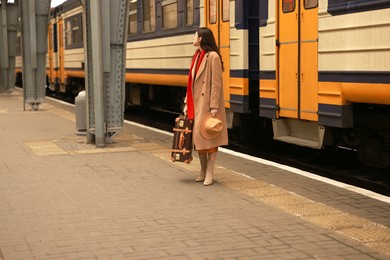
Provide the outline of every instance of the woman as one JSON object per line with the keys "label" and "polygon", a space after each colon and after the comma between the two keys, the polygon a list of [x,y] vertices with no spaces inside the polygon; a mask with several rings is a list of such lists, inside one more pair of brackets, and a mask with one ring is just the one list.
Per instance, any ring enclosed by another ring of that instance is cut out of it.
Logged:
{"label": "woman", "polygon": [[200,175],[196,178],[196,182],[202,182],[206,186],[211,185],[213,181],[214,167],[218,149],[219,146],[228,145],[228,140],[222,80],[223,62],[211,30],[205,27],[201,27],[196,32],[193,39],[193,44],[197,49],[193,57],[188,80],[184,111],[188,118],[194,120],[193,133],[193,139],[194,149],[198,151],[201,167]]}

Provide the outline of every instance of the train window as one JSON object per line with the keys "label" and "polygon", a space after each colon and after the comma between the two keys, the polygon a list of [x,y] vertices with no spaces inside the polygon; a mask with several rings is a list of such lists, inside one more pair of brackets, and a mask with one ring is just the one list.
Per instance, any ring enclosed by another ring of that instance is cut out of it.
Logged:
{"label": "train window", "polygon": [[177,0],[165,0],[163,1],[162,2],[162,23],[163,29],[168,29],[177,28]]}
{"label": "train window", "polygon": [[193,25],[194,19],[194,9],[193,4],[194,6],[194,0],[187,0],[186,3],[186,25],[189,26]]}
{"label": "train window", "polygon": [[305,0],[304,3],[304,5],[305,9],[309,9],[316,8],[318,5],[318,0]]}
{"label": "train window", "polygon": [[291,12],[295,10],[295,2],[297,1],[293,0],[283,0],[282,4],[283,12],[286,13]]}
{"label": "train window", "polygon": [[230,20],[230,1],[228,0],[223,0],[222,5],[223,5],[222,10],[222,18],[223,22],[226,22]]}
{"label": "train window", "polygon": [[215,24],[217,21],[217,0],[210,0],[209,3],[209,20],[210,24]]}
{"label": "train window", "polygon": [[80,24],[78,19],[82,17],[74,17],[72,23],[73,23],[72,32],[72,44],[75,45],[81,42],[80,36],[81,36],[79,24]]}
{"label": "train window", "polygon": [[52,30],[51,37],[48,38],[51,38],[51,42],[50,43],[54,52],[57,52],[58,51],[57,34],[57,23],[54,23],[52,26]]}
{"label": "train window", "polygon": [[156,23],[156,21],[155,16],[156,18],[155,11],[155,0],[143,0],[143,29],[145,33],[151,32],[155,31]]}
{"label": "train window", "polygon": [[128,28],[128,35],[133,35],[137,33],[137,0],[131,0],[130,3],[129,19]]}
{"label": "train window", "polygon": [[81,13],[66,19],[65,22],[65,48],[68,49],[75,48],[79,48],[83,46],[82,24],[82,17]]}
{"label": "train window", "polygon": [[66,22],[66,28],[65,32],[66,36],[66,47],[68,47],[72,45],[72,35],[71,26],[71,22],[72,21],[68,20]]}

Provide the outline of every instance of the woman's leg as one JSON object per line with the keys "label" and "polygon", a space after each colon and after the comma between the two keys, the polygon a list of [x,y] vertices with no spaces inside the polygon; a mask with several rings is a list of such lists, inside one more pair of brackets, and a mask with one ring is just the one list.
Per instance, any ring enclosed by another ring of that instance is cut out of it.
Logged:
{"label": "woman's leg", "polygon": [[205,175],[204,185],[207,186],[212,185],[213,182],[214,172],[215,161],[217,156],[217,152],[212,152],[214,153],[208,153],[207,165],[206,176]]}
{"label": "woman's leg", "polygon": [[206,173],[207,165],[207,153],[203,152],[198,152],[201,168],[200,172],[196,179],[196,182],[200,182],[204,181]]}

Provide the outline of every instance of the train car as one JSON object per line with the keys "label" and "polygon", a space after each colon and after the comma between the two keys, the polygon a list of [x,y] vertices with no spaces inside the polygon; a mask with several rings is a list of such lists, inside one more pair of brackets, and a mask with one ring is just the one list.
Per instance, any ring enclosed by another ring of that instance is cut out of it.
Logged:
{"label": "train car", "polygon": [[[128,36],[126,73],[127,91],[126,99],[129,105],[149,104],[171,110],[177,110],[184,97],[189,65],[195,50],[192,44],[194,30],[200,26],[207,26],[213,31],[222,56],[224,64],[223,81],[224,85],[225,105],[229,112],[229,121],[232,126],[234,112],[241,113],[249,113],[249,90],[258,94],[254,96],[256,102],[252,109],[258,109],[258,95],[259,91],[258,72],[258,20],[259,4],[255,1],[233,1],[225,0],[221,1],[213,0],[208,1],[194,0],[181,1],[133,1],[130,10],[130,20]],[[247,13],[250,9],[254,13],[250,18]],[[249,42],[251,38],[253,43],[251,49]],[[155,20],[149,21],[157,13]],[[253,27],[250,31],[248,26]],[[250,62],[255,65],[250,66]]]}
{"label": "train car", "polygon": [[[258,60],[258,37],[252,37],[255,42],[252,48],[254,55],[248,55],[248,21],[247,11],[254,10],[254,18],[250,19],[253,28],[252,33],[258,36],[258,3],[242,1],[216,0],[209,1],[199,0],[166,0],[162,1],[146,0],[144,1],[130,1],[126,69],[126,106],[141,105],[152,106],[167,110],[178,110],[185,94],[189,65],[195,50],[191,43],[196,29],[200,26],[207,26],[211,28],[215,35],[223,57],[225,70],[223,76],[224,80],[226,107],[230,109],[231,103],[234,110],[238,112],[250,112],[248,98],[248,56],[254,60]],[[74,96],[84,87],[84,55],[81,18],[82,14],[82,7],[79,0],[70,0],[51,10],[51,17],[49,27],[49,46],[47,68],[51,90],[60,93],[66,93]],[[258,80],[254,77],[251,82],[255,84],[253,88],[258,94]],[[254,68],[254,74],[258,73],[258,68]]]}
{"label": "train car", "polygon": [[266,17],[262,17],[260,27],[260,116],[272,119],[274,139],[318,149],[331,144],[356,150],[359,158],[367,164],[383,167],[390,165],[390,77],[390,1],[369,1],[361,0],[351,1],[283,0],[281,1],[263,1],[262,4],[268,4],[268,13]]}
{"label": "train car", "polygon": [[69,0],[58,6],[51,9],[50,14],[48,38],[47,72],[50,90],[56,93],[68,95],[72,100],[80,91],[84,89],[84,79],[85,75],[84,70],[84,50],[83,35],[82,14],[83,8],[80,1],[76,0]]}
{"label": "train car", "polygon": [[[328,146],[336,146],[356,150],[359,158],[365,163],[379,167],[388,167],[390,163],[390,49],[390,2],[383,0],[261,0],[257,1],[245,0],[130,0],[126,69],[126,106],[146,106],[179,112],[184,96],[190,62],[195,50],[191,43],[196,27],[207,26],[213,30],[224,61],[223,81],[229,128],[239,132],[239,137],[251,144],[271,134],[275,140],[316,149],[322,149]],[[51,89],[56,92],[76,95],[84,86],[84,62],[82,8],[79,0],[70,0],[52,10],[49,28],[49,48],[47,68]]]}

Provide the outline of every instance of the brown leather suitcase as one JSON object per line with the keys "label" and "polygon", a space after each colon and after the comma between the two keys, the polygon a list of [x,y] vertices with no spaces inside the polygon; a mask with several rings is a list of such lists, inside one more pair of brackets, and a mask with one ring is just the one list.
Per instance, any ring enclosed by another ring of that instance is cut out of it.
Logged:
{"label": "brown leather suitcase", "polygon": [[171,153],[171,159],[174,163],[176,161],[183,162],[189,164],[193,160],[192,153],[192,134],[193,120],[189,120],[188,118],[182,115],[175,119],[175,125],[173,129],[174,133],[173,142]]}

